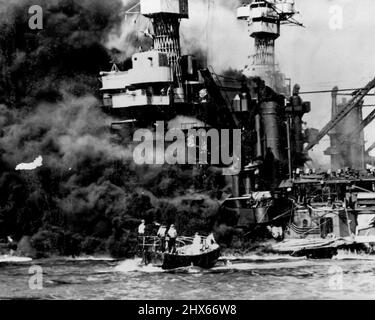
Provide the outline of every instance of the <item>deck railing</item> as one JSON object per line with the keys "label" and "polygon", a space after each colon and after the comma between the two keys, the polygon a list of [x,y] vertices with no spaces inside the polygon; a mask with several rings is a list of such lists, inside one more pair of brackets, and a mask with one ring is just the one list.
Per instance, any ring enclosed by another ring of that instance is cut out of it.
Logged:
{"label": "deck railing", "polygon": [[[156,251],[160,248],[162,239],[160,237],[156,236],[139,236],[138,239],[138,244],[141,250],[144,251],[147,249],[147,251]],[[189,245],[193,245],[194,237],[189,237],[181,236],[176,238],[176,249],[184,247]],[[205,246],[207,237],[201,236],[200,237],[203,245]],[[165,240],[166,242],[169,240]]]}

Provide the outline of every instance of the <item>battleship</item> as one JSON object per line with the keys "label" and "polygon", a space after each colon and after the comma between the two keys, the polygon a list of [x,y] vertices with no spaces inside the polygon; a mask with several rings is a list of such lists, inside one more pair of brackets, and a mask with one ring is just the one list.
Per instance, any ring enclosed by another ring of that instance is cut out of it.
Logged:
{"label": "battleship", "polygon": [[[297,13],[293,0],[260,0],[244,2],[237,10],[237,18],[248,27],[249,36],[254,39],[253,55],[249,55],[248,63],[237,77],[219,74],[210,66],[202,66],[194,55],[182,55],[180,40],[180,22],[189,18],[189,0],[142,0],[127,12],[140,14],[149,19],[149,26],[144,33],[154,42],[149,50],[136,52],[131,59],[132,65],[130,69],[122,71],[114,64],[111,71],[101,71],[103,110],[119,119],[112,123],[112,129],[128,133],[131,145],[131,133],[140,128],[148,128],[156,131],[158,121],[162,121],[175,128],[186,132],[186,140],[191,140],[188,129],[241,129],[241,169],[231,176],[232,194],[221,203],[221,210],[228,220],[235,220],[235,226],[247,233],[257,227],[281,228],[284,241],[273,248],[278,252],[302,253],[311,256],[331,256],[338,247],[368,242],[362,237],[373,233],[373,220],[369,219],[368,224],[364,226],[357,223],[365,215],[374,218],[375,212],[369,204],[375,197],[374,189],[375,177],[366,171],[366,165],[373,162],[368,150],[364,150],[363,129],[374,119],[374,111],[364,120],[362,114],[363,100],[375,86],[375,79],[362,88],[353,90],[350,101],[343,100],[339,105],[337,98],[341,91],[336,87],[332,89],[332,120],[321,130],[303,127],[303,116],[311,111],[311,103],[300,98],[301,88],[282,73],[276,62],[275,44],[284,25],[303,26],[295,17]],[[331,147],[324,152],[331,157],[332,169],[329,173],[317,173],[308,166],[310,150],[327,135],[331,138]],[[194,145],[199,153],[202,147],[194,136]]]}

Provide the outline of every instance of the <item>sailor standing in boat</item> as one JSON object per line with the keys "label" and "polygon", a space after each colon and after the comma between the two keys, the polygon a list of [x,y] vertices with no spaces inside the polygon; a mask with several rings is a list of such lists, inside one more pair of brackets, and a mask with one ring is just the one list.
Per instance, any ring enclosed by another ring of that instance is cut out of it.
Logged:
{"label": "sailor standing in boat", "polygon": [[10,250],[10,255],[13,255],[15,251],[16,249],[17,251],[17,245],[11,237],[12,236],[7,236],[8,246],[9,252]]}
{"label": "sailor standing in boat", "polygon": [[141,220],[141,223],[138,228],[138,235],[141,237],[145,236],[145,228],[146,230],[145,220]]}
{"label": "sailor standing in boat", "polygon": [[145,233],[146,229],[145,220],[143,219],[142,218],[141,223],[138,227],[138,241],[141,246],[142,246],[142,250],[144,250],[145,242]]}
{"label": "sailor standing in boat", "polygon": [[206,248],[211,249],[216,243],[214,236],[214,235],[212,232],[206,239]]}
{"label": "sailor standing in boat", "polygon": [[169,229],[167,234],[169,239],[168,242],[168,247],[169,253],[175,253],[176,249],[176,245],[177,231],[174,225],[175,224],[172,224]]}
{"label": "sailor standing in boat", "polygon": [[166,240],[167,230],[166,226],[162,224],[159,229],[157,233],[158,238],[159,236],[160,242],[160,251],[163,252],[164,252],[166,247],[165,248]]}
{"label": "sailor standing in boat", "polygon": [[201,238],[198,233],[195,233],[195,235],[193,241],[192,248],[193,254],[200,254],[202,246],[201,243]]}

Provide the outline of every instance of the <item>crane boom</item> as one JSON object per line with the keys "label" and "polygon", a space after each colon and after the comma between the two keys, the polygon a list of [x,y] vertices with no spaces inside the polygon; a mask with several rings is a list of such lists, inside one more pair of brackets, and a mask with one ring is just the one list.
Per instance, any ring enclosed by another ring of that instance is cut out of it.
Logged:
{"label": "crane boom", "polygon": [[375,118],[375,108],[361,123],[355,130],[350,133],[348,137],[349,139],[350,140],[356,136],[354,135],[356,135],[363,131]]}
{"label": "crane boom", "polygon": [[305,151],[311,150],[314,146],[318,144],[322,138],[326,135],[340,122],[356,107],[375,86],[375,78],[367,84],[364,88],[358,90],[355,94],[353,98],[347,103],[345,107],[341,109],[338,113],[319,133],[315,139],[306,146]]}
{"label": "crane boom", "polygon": [[366,153],[368,153],[375,149],[375,143],[373,143],[366,151]]}

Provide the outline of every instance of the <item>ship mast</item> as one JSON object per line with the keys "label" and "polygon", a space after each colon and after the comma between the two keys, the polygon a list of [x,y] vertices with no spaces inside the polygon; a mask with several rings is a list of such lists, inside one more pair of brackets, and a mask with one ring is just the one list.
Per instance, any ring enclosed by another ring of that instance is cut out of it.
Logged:
{"label": "ship mast", "polygon": [[182,83],[181,58],[180,29],[180,20],[189,17],[188,10],[188,0],[140,0],[141,14],[151,19],[153,28],[153,46],[154,50],[167,54],[169,63],[173,71],[177,81],[180,85]]}
{"label": "ship mast", "polygon": [[238,8],[237,15],[237,19],[247,21],[249,29],[249,36],[255,39],[255,54],[249,56],[249,62],[245,67],[243,73],[249,77],[259,77],[263,79],[267,86],[280,93],[286,93],[279,87],[284,85],[280,78],[281,74],[277,71],[275,59],[275,42],[280,36],[280,28],[281,24],[289,24],[302,25],[292,18],[297,13],[294,8],[294,0],[257,0]]}

